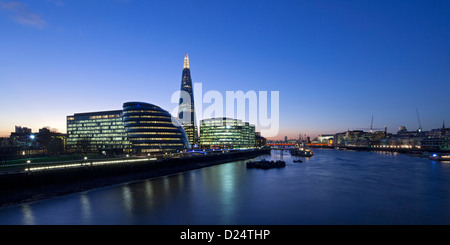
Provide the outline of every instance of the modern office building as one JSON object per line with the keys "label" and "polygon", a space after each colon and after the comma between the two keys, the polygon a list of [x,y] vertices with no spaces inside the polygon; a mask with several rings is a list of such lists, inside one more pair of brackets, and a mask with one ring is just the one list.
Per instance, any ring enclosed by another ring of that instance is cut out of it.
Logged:
{"label": "modern office building", "polygon": [[187,53],[184,58],[184,62],[182,74],[182,81],[181,85],[178,117],[186,133],[186,135],[191,146],[194,146],[198,140],[198,132],[196,122],[195,112],[194,105],[194,99],[192,83],[190,71],[189,58]]}
{"label": "modern office building", "polygon": [[214,118],[208,119],[201,120],[200,131],[200,148],[215,148],[226,149],[249,148],[255,147],[255,126],[247,122],[243,122],[237,119],[223,118]]}
{"label": "modern office building", "polygon": [[157,106],[151,104],[140,102],[127,102],[123,104],[123,119],[125,130],[132,145],[132,149],[136,153],[173,152],[181,151],[190,148],[188,140],[181,124],[168,112]]}
{"label": "modern office building", "polygon": [[108,154],[113,153],[119,154],[124,153],[176,152],[190,147],[185,133],[181,124],[166,111],[157,106],[142,102],[128,102],[123,104],[123,110],[82,113],[67,116],[67,149],[71,152],[79,152],[86,153],[91,152]]}
{"label": "modern office building", "polygon": [[122,110],[116,110],[114,111],[108,111],[84,113],[78,113],[73,115],[67,116],[67,138],[66,147],[69,152],[84,152],[82,153],[92,152],[115,153],[119,154],[129,151],[131,145],[127,137],[122,119]]}

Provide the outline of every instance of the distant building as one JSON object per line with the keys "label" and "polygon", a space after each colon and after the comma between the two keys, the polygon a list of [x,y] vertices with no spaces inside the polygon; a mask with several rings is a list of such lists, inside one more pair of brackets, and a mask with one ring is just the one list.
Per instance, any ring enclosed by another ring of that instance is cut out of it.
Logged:
{"label": "distant building", "polygon": [[65,152],[66,144],[66,138],[67,138],[66,134],[61,133],[57,132],[57,130],[50,129],[49,127],[45,127],[40,129],[39,128],[39,132],[40,133],[34,134],[34,139],[38,144],[46,153],[51,155],[54,154],[61,154]]}
{"label": "distant building", "polygon": [[200,129],[200,148],[218,148],[225,149],[250,148],[255,147],[255,126],[247,122],[243,122],[237,119],[223,118],[214,118],[208,119],[201,120]]}
{"label": "distant building", "polygon": [[356,130],[350,131],[349,129],[348,131],[340,133],[335,134],[333,141],[335,146],[339,146],[360,147],[368,147],[373,143],[374,139],[378,139],[380,134],[384,134],[384,132],[382,131],[372,133],[370,132],[365,132],[361,130]]}
{"label": "distant building", "polygon": [[411,137],[424,136],[424,131],[423,133],[421,129],[419,129],[416,131],[408,131],[405,126],[400,126],[398,131],[397,132],[397,136],[404,137]]}
{"label": "distant building", "polygon": [[258,147],[262,147],[266,145],[267,141],[268,140],[264,137],[260,135],[262,134],[259,132],[255,132],[255,146]]}
{"label": "distant building", "polygon": [[365,132],[361,130],[355,130],[351,131],[349,130],[347,131],[342,133],[336,134],[336,137],[335,142],[337,146],[359,146],[359,147],[368,145],[367,134],[370,134],[367,132]]}
{"label": "distant building", "polygon": [[444,122],[442,128],[433,129],[425,132],[425,137],[421,138],[420,144],[421,148],[425,150],[450,150],[450,128],[446,128]]}
{"label": "distant building", "polygon": [[416,136],[406,136],[392,135],[389,137],[387,137],[379,141],[379,145],[384,148],[419,148],[421,147],[421,143],[422,137]]}
{"label": "distant building", "polygon": [[407,149],[433,151],[450,151],[450,128],[446,128],[443,122],[442,128],[438,128],[423,132],[421,128],[415,131],[408,131],[405,126],[400,126],[396,134],[387,134],[387,130],[386,126],[383,131],[366,132],[358,130],[344,132],[335,134],[333,145],[341,147],[370,147],[376,149],[390,149],[394,150],[399,149]]}
{"label": "distant building", "polygon": [[15,126],[15,131],[13,132],[11,132],[10,138],[15,146],[31,146],[36,145],[36,141],[32,140],[34,139],[34,134],[33,136],[32,131],[30,128],[18,126]]}
{"label": "distant building", "polygon": [[30,128],[18,126],[15,126],[15,133],[18,134],[25,134],[29,135],[33,132],[32,131]]}
{"label": "distant building", "polygon": [[425,138],[420,140],[420,143],[421,149],[426,150],[450,150],[450,141],[448,137],[431,137],[429,138]]}
{"label": "distant building", "polygon": [[63,154],[65,150],[66,135],[61,133],[57,132],[57,130],[52,130],[48,127],[41,128],[38,132],[33,133],[31,129],[26,127],[15,126],[15,132],[11,132],[11,134],[8,140],[8,144],[10,149],[11,156],[16,156],[28,157],[34,155],[34,156],[47,154],[54,155],[59,154]]}
{"label": "distant building", "polygon": [[330,144],[330,146],[333,142],[334,136],[336,135],[332,134],[322,134],[317,137],[318,143],[325,144]]}

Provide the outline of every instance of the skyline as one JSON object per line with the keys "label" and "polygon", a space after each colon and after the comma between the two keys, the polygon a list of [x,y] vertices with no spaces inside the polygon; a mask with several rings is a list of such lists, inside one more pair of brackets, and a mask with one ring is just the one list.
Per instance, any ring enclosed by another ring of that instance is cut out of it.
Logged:
{"label": "skyline", "polygon": [[189,53],[192,83],[202,83],[203,90],[232,91],[280,91],[280,132],[274,139],[297,138],[299,134],[312,136],[370,127],[372,114],[374,128],[388,127],[388,132],[397,132],[399,125],[415,131],[419,126],[416,109],[419,111],[422,128],[426,130],[442,127],[442,123],[450,124],[450,97],[448,93],[450,77],[450,3],[446,1],[312,1],[242,1],[180,1],[146,2],[131,0],[89,1],[43,0],[35,1],[0,1],[0,29],[5,34],[0,40],[0,77],[1,93],[0,102],[3,115],[0,120],[0,137],[9,136],[15,125],[32,128],[34,132],[45,126],[56,128],[62,133],[66,132],[66,116],[76,113],[116,110],[126,101],[141,101],[155,104],[170,112],[179,105],[170,102],[172,94],[179,90],[184,54]]}

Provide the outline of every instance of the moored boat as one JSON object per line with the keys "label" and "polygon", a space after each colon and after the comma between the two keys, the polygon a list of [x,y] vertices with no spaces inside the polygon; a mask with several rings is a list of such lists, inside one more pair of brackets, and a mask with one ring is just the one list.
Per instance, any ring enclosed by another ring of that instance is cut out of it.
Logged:
{"label": "moored boat", "polygon": [[298,146],[294,148],[290,149],[290,154],[295,156],[308,157],[312,157],[314,154],[314,152],[306,146],[307,145],[303,143],[301,146]]}
{"label": "moored boat", "polygon": [[445,161],[450,161],[450,153],[445,153],[447,154],[441,153],[435,153],[433,154],[432,154],[428,157],[432,160]]}
{"label": "moored boat", "polygon": [[308,150],[290,149],[292,150],[290,151],[291,155],[306,157],[310,157],[314,155],[314,153],[312,151]]}
{"label": "moored boat", "polygon": [[284,161],[276,160],[278,161],[268,161],[264,159],[260,161],[251,162],[253,161],[251,161],[247,162],[246,165],[247,168],[258,168],[263,169],[278,168],[285,167],[285,165],[286,165]]}

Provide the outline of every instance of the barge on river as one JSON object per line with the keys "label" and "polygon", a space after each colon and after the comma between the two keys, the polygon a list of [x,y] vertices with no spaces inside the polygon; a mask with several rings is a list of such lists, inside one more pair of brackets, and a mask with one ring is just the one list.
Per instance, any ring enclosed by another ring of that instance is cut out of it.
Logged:
{"label": "barge on river", "polygon": [[263,169],[280,168],[285,167],[286,165],[284,161],[276,160],[278,161],[268,161],[264,159],[260,161],[250,161],[246,163],[246,167],[249,168],[258,168]]}

